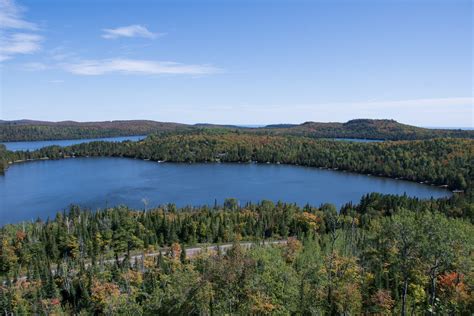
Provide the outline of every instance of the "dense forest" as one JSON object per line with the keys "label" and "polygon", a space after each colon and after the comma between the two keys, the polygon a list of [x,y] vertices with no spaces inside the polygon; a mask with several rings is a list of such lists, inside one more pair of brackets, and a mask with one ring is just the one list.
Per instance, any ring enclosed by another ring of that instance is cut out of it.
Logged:
{"label": "dense forest", "polygon": [[[299,207],[295,205],[265,201],[240,207],[234,199],[227,200],[224,206],[176,208],[173,204],[149,210],[129,210],[124,206],[92,212],[74,207],[50,220],[8,225],[1,229],[0,272],[3,277],[0,296],[0,307],[4,314],[149,315],[303,314],[398,314],[407,315],[430,314],[469,314],[474,310],[473,275],[474,226],[467,219],[453,218],[450,214],[461,213],[472,219],[473,206],[461,199],[421,201],[403,196],[387,196],[372,194],[362,198],[358,205],[345,205],[339,213],[332,205]],[[233,247],[225,251],[206,250],[205,245],[232,242]],[[185,249],[192,245],[202,245],[201,251],[189,257]],[[261,245],[264,240],[284,240],[286,243]],[[245,240],[255,244],[250,249],[239,244]]]}
{"label": "dense forest", "polygon": [[[363,197],[357,205],[347,204],[339,210],[328,204],[301,207],[281,202],[263,201],[257,204],[240,205],[236,199],[227,199],[223,205],[178,207],[170,203],[153,209],[131,210],[125,206],[93,211],[73,206],[54,218],[3,226],[0,230],[0,308],[3,314],[148,315],[298,314],[312,315],[395,314],[408,315],[431,314],[470,315],[474,309],[474,199],[472,187],[474,139],[443,138],[426,140],[359,143],[317,139],[309,137],[255,133],[225,128],[207,128],[198,130],[167,131],[152,135],[139,142],[92,142],[66,147],[52,146],[31,152],[10,152],[0,145],[0,159],[2,170],[12,163],[34,159],[55,159],[92,156],[109,156],[189,163],[200,162],[283,163],[344,170],[443,185],[464,191],[450,198],[425,200],[374,193]],[[206,246],[229,243],[233,246],[217,251]],[[198,251],[190,252],[192,247],[199,247]]]}
{"label": "dense forest", "polygon": [[369,139],[392,140],[413,140],[448,137],[463,138],[474,138],[474,131],[466,130],[431,129],[418,127],[399,123],[393,120],[354,119],[344,123],[328,123],[308,122],[298,125],[293,125],[283,124],[270,126],[260,129],[260,132],[265,131],[277,134],[304,136],[316,138],[356,138]]}
{"label": "dense forest", "polygon": [[305,136],[315,138],[350,138],[396,140],[408,140],[453,137],[458,138],[474,138],[474,131],[464,130],[432,129],[423,128],[402,124],[392,120],[379,120],[359,119],[349,121],[345,123],[327,123],[307,122],[299,125],[285,124],[270,125],[259,128],[247,128],[229,125],[198,124],[191,125],[140,120],[131,121],[81,122],[68,121],[57,122],[31,121],[27,120],[13,121],[0,121],[0,141],[21,141],[67,139],[75,139],[140,135],[145,135],[167,131],[181,131],[209,129],[213,130],[217,129],[238,130],[248,133]]}
{"label": "dense forest", "polygon": [[4,142],[9,141],[26,141],[47,140],[78,139],[95,138],[125,136],[145,135],[157,132],[186,129],[186,125],[182,124],[150,121],[143,120],[92,122],[75,122],[73,121],[53,122],[21,120],[19,121],[0,121],[0,141]]}
{"label": "dense forest", "polygon": [[9,161],[11,163],[13,160],[12,152],[8,151],[5,146],[6,145],[0,144],[0,175],[4,174],[5,170],[7,169]]}
{"label": "dense forest", "polygon": [[9,162],[44,158],[55,159],[67,157],[94,156],[113,156],[176,162],[250,162],[295,164],[316,167],[336,169],[429,183],[437,185],[447,185],[450,189],[466,190],[472,181],[474,152],[474,140],[466,139],[440,139],[412,141],[361,143],[321,140],[303,137],[262,135],[224,130],[206,130],[176,133],[172,132],[149,136],[146,140],[138,142],[93,142],[65,147],[53,146],[30,152],[11,152],[0,149],[1,159],[4,166]]}

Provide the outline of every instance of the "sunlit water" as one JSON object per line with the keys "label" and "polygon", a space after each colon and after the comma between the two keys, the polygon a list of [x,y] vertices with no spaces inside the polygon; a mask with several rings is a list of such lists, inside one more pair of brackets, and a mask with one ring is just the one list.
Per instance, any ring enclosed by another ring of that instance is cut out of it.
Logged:
{"label": "sunlit water", "polygon": [[55,145],[64,147],[76,144],[85,143],[96,141],[100,141],[119,142],[127,140],[134,141],[138,141],[143,139],[147,136],[125,136],[123,137],[95,138],[87,139],[61,140],[39,141],[31,141],[9,142],[3,142],[7,149],[11,151],[31,151],[35,150],[49,146]]}
{"label": "sunlit water", "polygon": [[68,207],[71,203],[94,209],[121,204],[125,204],[133,208],[144,209],[145,205],[149,208],[163,203],[174,203],[180,206],[222,203],[225,198],[234,197],[242,204],[249,201],[256,202],[263,200],[293,202],[302,206],[308,203],[316,206],[328,202],[340,206],[349,201],[358,202],[362,195],[371,192],[378,192],[390,194],[404,194],[424,198],[449,196],[450,192],[441,188],[404,181],[350,173],[297,166],[262,164],[184,164],[166,163],[120,158],[72,158],[70,159],[28,162],[11,165],[4,176],[0,176],[0,224],[16,222],[23,220],[33,220],[39,217],[44,219]]}

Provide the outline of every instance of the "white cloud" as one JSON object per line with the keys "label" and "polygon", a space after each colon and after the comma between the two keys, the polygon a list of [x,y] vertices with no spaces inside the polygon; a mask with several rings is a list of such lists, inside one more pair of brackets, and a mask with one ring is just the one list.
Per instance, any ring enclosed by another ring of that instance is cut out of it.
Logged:
{"label": "white cloud", "polygon": [[34,52],[40,49],[40,42],[42,41],[42,37],[38,35],[34,34],[20,33],[16,33],[5,37],[0,38],[0,50],[1,54],[5,55],[22,54],[26,54]]}
{"label": "white cloud", "polygon": [[146,27],[139,25],[131,25],[129,26],[119,27],[111,29],[103,29],[104,34],[102,36],[103,38],[108,39],[115,39],[119,37],[141,37],[153,39],[157,37],[162,34],[157,33],[153,33],[149,31]]}
{"label": "white cloud", "polygon": [[200,75],[216,73],[220,71],[219,69],[208,65],[190,65],[171,62],[167,62],[144,60],[125,59],[115,58],[117,59],[93,60],[86,60],[75,63],[67,63],[61,65],[63,69],[71,73],[79,75],[101,75],[111,73],[134,74],[148,74],[152,75],[161,74],[177,74]]}
{"label": "white cloud", "polygon": [[0,29],[14,29],[33,30],[37,30],[37,26],[33,23],[27,21],[22,18],[22,13],[24,9],[16,4],[13,0],[0,0]]}
{"label": "white cloud", "polygon": [[21,54],[30,54],[35,52],[41,49],[41,44],[43,37],[35,34],[23,33],[14,33],[12,34],[0,34],[0,61],[11,59],[14,55]]}
{"label": "white cloud", "polygon": [[36,52],[41,48],[42,36],[30,32],[38,29],[36,25],[23,19],[22,14],[24,10],[20,7],[12,0],[0,0],[0,61],[7,60],[18,54],[28,54]]}

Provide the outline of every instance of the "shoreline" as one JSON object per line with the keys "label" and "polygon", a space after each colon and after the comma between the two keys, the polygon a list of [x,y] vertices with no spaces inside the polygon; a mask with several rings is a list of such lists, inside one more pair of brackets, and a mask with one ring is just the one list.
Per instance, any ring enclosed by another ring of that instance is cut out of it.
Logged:
{"label": "shoreline", "polygon": [[[409,180],[402,177],[393,177],[385,176],[382,174],[362,173],[345,169],[320,166],[312,166],[301,164],[296,164],[276,162],[243,161],[223,162],[217,159],[214,161],[181,162],[162,160],[156,160],[149,158],[143,158],[120,156],[92,156],[89,155],[85,156],[66,156],[59,158],[42,157],[35,159],[28,159],[12,161],[8,161],[8,165],[20,164],[30,162],[50,160],[53,161],[66,159],[85,158],[121,158],[139,160],[150,162],[162,163],[185,164],[248,164],[283,165],[290,166],[311,168],[323,170],[347,173],[351,173],[357,175],[362,175],[370,177],[372,176],[380,178],[403,181],[411,183],[415,183],[427,186],[433,186],[442,189],[444,189],[453,195],[463,193],[465,192],[462,190],[452,189],[446,184],[438,185],[425,180],[421,181],[415,180]],[[6,167],[4,174],[8,171],[8,166]]]}

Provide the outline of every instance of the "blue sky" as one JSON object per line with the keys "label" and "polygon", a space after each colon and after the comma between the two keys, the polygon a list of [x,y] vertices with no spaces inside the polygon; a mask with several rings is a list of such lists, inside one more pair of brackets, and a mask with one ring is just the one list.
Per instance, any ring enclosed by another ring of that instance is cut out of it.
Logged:
{"label": "blue sky", "polygon": [[449,0],[297,1],[136,1],[86,0],[80,1],[22,0],[16,1],[0,0],[0,119],[82,120],[147,119],[188,123],[200,122],[242,124],[299,123],[306,121],[345,121],[355,118],[388,118],[415,125],[426,126],[473,127],[472,1]]}

